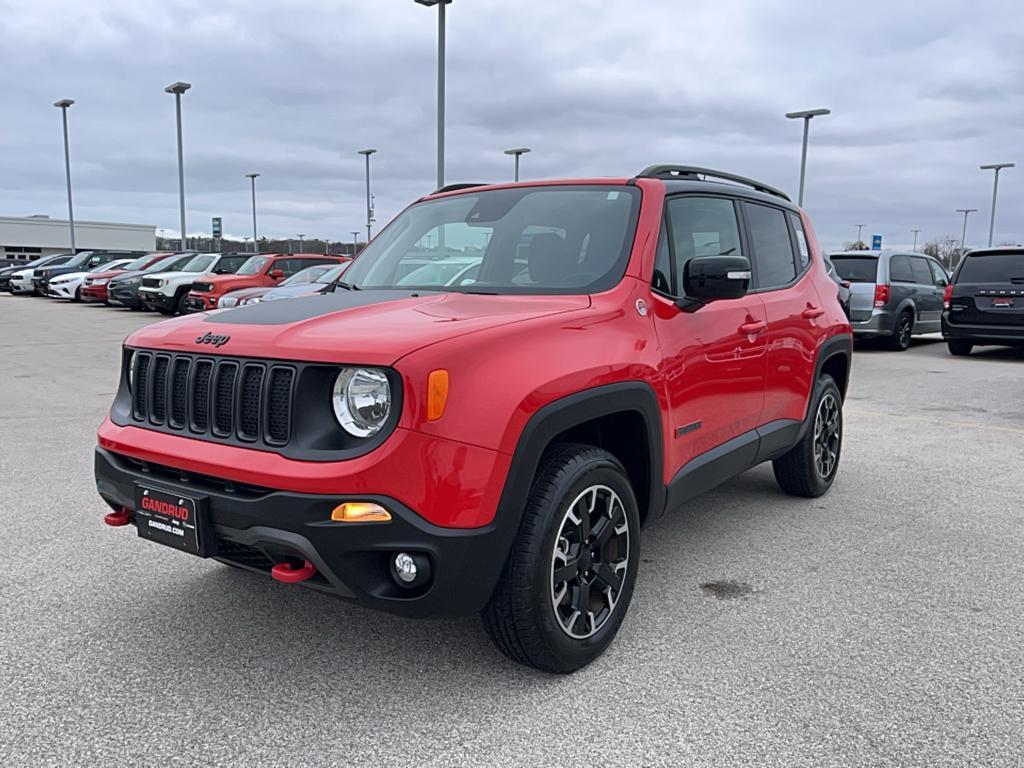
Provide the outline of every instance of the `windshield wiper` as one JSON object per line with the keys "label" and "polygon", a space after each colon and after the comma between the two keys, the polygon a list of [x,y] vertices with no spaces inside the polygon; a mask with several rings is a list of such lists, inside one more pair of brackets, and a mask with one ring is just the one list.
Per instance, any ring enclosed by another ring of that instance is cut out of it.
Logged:
{"label": "windshield wiper", "polygon": [[358,286],[339,280],[335,280],[327,285],[323,290],[322,293],[326,293],[328,292],[332,293],[336,291],[338,287],[340,287],[346,290],[355,291],[361,290]]}

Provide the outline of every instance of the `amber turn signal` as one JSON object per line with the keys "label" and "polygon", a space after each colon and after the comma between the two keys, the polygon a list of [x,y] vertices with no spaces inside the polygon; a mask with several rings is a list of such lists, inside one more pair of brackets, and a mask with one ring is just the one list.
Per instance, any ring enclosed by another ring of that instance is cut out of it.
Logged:
{"label": "amber turn signal", "polygon": [[345,502],[332,509],[331,520],[338,522],[388,522],[392,519],[390,513],[380,505],[369,502]]}
{"label": "amber turn signal", "polygon": [[447,370],[439,369],[431,372],[428,377],[427,410],[427,421],[435,421],[441,418],[444,412],[449,388],[449,375]]}

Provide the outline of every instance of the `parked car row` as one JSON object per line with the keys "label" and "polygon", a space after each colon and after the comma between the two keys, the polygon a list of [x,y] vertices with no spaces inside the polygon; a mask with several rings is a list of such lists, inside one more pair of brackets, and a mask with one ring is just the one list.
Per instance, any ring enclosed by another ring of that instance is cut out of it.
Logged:
{"label": "parked car row", "polygon": [[262,300],[277,289],[283,291],[281,297],[324,290],[339,277],[351,258],[324,254],[285,254],[87,251],[76,254],[60,254],[0,270],[0,289],[17,294],[31,294],[75,301],[158,311],[164,314],[183,314]]}

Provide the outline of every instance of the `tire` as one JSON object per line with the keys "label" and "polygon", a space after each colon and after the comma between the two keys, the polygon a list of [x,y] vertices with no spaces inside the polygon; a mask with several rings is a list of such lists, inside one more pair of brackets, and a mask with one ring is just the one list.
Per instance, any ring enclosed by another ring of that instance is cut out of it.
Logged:
{"label": "tire", "polygon": [[894,327],[893,335],[886,339],[886,346],[890,349],[896,351],[905,351],[910,346],[913,329],[913,315],[908,311],[903,311],[897,318]]}
{"label": "tire", "polygon": [[[629,607],[639,563],[639,515],[635,496],[623,466],[612,454],[595,447],[576,444],[555,444],[544,454],[529,496],[519,531],[492,597],[482,612],[483,625],[497,648],[509,658],[522,664],[553,673],[571,673],[597,658],[613,640]],[[607,532],[604,545],[581,546],[603,532]],[[559,568],[569,578],[556,582],[556,564]],[[575,606],[585,605],[591,610],[577,613]]]}
{"label": "tire", "polygon": [[831,376],[823,374],[816,383],[811,402],[811,422],[801,440],[788,452],[773,462],[775,478],[783,491],[792,495],[811,498],[820,496],[829,490],[837,473],[841,454],[843,431],[842,395]]}
{"label": "tire", "polygon": [[183,315],[187,313],[186,303],[188,295],[188,288],[180,291],[176,299],[173,313],[177,315]]}
{"label": "tire", "polygon": [[974,346],[970,341],[956,340],[947,340],[948,349],[950,354],[954,356],[969,356]]}
{"label": "tire", "polygon": [[74,295],[73,300],[73,302],[81,302],[81,289],[77,288]]}

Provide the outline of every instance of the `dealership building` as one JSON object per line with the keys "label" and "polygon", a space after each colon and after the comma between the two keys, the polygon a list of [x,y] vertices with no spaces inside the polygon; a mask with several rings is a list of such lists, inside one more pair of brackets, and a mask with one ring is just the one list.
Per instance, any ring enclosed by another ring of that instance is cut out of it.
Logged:
{"label": "dealership building", "polygon": [[[0,217],[0,261],[29,261],[48,255],[69,251],[70,237],[68,220],[50,218],[46,216],[10,217]],[[155,225],[146,225],[90,221],[75,221],[75,250],[154,250],[156,241]]]}

